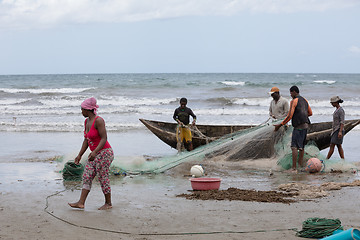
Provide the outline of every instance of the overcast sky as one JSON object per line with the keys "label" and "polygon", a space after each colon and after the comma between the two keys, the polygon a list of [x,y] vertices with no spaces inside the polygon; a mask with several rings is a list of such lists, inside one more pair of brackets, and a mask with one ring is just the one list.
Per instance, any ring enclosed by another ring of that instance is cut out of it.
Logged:
{"label": "overcast sky", "polygon": [[94,73],[208,72],[303,73],[360,73],[360,0],[127,0],[0,0],[0,74]]}

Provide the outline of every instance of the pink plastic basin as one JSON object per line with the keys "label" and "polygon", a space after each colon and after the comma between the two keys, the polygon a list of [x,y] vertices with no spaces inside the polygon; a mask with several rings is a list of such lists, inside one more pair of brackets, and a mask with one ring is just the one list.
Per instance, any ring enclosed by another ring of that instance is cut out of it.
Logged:
{"label": "pink plastic basin", "polygon": [[190,181],[191,181],[191,185],[193,190],[210,190],[219,189],[221,180],[220,178],[191,178]]}

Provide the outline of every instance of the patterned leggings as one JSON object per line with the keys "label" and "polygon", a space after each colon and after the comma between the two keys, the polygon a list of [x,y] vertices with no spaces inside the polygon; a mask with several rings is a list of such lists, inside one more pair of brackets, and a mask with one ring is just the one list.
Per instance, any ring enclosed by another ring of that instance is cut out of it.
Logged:
{"label": "patterned leggings", "polygon": [[112,162],[114,158],[114,156],[112,148],[108,148],[102,150],[98,152],[94,160],[92,161],[87,161],[83,175],[83,189],[89,190],[90,191],[92,184],[92,182],[96,175],[98,175],[98,177],[103,193],[106,194],[111,193],[110,181],[109,176],[109,169]]}

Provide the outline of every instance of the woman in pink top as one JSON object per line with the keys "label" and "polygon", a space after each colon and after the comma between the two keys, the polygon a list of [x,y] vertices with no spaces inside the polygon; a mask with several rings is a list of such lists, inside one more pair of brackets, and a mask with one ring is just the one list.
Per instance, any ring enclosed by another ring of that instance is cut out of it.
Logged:
{"label": "woman in pink top", "polygon": [[104,120],[96,114],[98,106],[95,98],[88,98],[81,105],[82,114],[85,118],[84,140],[80,151],[78,155],[75,159],[75,163],[79,164],[82,156],[89,146],[91,152],[88,157],[88,160],[85,167],[83,177],[83,186],[79,200],[74,203],[69,203],[70,207],[84,209],[86,199],[91,189],[92,182],[97,174],[103,192],[105,197],[105,204],[98,209],[100,210],[104,210],[112,208],[110,183],[109,176],[109,168],[114,158],[113,150],[107,140],[107,134]]}

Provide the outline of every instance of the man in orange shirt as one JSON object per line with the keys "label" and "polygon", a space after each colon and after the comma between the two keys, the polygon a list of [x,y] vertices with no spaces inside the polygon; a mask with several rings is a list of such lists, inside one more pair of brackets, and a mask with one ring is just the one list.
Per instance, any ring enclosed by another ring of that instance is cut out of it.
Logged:
{"label": "man in orange shirt", "polygon": [[296,86],[292,86],[290,89],[290,94],[293,99],[290,103],[290,110],[286,118],[279,124],[275,126],[275,131],[278,131],[279,128],[284,125],[291,120],[292,122],[293,130],[291,143],[292,155],[292,170],[296,172],[297,157],[299,166],[301,168],[304,154],[304,149],[306,138],[308,126],[310,123],[309,116],[312,116],[312,111],[308,102],[306,99],[299,95],[299,88]]}

